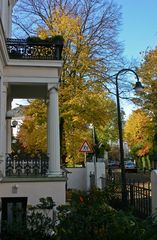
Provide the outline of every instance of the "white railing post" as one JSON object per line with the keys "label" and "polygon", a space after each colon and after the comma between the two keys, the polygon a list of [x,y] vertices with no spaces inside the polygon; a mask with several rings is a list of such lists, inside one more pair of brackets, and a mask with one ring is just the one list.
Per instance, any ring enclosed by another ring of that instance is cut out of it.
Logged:
{"label": "white railing post", "polygon": [[151,173],[151,187],[152,201],[152,213],[153,213],[157,212],[157,170],[153,170]]}

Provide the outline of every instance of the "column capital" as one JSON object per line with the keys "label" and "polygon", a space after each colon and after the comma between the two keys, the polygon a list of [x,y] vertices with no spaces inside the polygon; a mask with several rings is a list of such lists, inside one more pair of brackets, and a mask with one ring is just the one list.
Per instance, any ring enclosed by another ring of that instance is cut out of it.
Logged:
{"label": "column capital", "polygon": [[9,0],[9,3],[11,6],[12,7],[15,5],[18,0]]}
{"label": "column capital", "polygon": [[54,89],[54,90],[58,91],[59,87],[59,84],[48,84],[48,90],[49,92]]}

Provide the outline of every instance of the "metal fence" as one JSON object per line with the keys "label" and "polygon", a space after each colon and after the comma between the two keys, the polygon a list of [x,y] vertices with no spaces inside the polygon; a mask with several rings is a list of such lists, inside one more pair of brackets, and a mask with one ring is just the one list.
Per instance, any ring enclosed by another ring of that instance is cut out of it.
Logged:
{"label": "metal fence", "polygon": [[146,183],[141,183],[137,182],[139,183],[133,183],[127,184],[127,185],[128,201],[129,205],[131,205],[134,209],[136,212],[138,216],[143,217],[147,217],[151,215],[151,188],[150,183],[144,184]]}
{"label": "metal fence", "polygon": [[9,56],[12,59],[21,59],[48,60],[61,60],[62,49],[63,47],[63,43],[61,44],[56,43],[52,42],[49,43],[43,40],[39,41],[28,42],[27,39],[8,39],[10,38],[6,39],[6,44]]}
{"label": "metal fence", "polygon": [[[145,218],[151,215],[152,211],[151,212],[152,207],[151,190],[151,186],[149,177],[145,175],[145,176],[142,177],[139,173],[139,178],[137,174],[134,176],[133,174],[131,178],[129,174],[127,175],[126,176],[126,184],[127,194],[128,206],[132,208],[133,212],[138,216],[142,218]],[[122,197],[121,190],[121,178],[120,174],[113,174],[111,175],[107,175],[106,180],[106,186],[111,183],[116,185],[117,197],[121,202],[121,195]]]}
{"label": "metal fence", "polygon": [[48,170],[48,156],[45,154],[37,155],[39,154],[37,154],[33,156],[26,154],[16,154],[14,155],[8,154],[6,158],[6,176],[46,176],[46,174]]}

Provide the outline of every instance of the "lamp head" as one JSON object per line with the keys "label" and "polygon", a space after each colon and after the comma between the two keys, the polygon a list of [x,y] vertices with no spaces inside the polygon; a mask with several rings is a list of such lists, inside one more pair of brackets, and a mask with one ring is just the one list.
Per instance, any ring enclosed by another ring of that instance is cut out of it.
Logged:
{"label": "lamp head", "polygon": [[140,81],[137,81],[134,88],[137,94],[138,93],[140,92],[143,91],[144,87],[142,85]]}
{"label": "lamp head", "polygon": [[13,122],[12,120],[12,124],[11,127],[15,128],[18,124],[18,123],[15,119]]}

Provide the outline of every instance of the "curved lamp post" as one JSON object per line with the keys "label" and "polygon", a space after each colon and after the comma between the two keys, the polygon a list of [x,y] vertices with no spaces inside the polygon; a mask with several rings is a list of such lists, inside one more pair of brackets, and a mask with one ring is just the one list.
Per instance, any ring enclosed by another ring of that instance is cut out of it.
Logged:
{"label": "curved lamp post", "polygon": [[130,72],[134,73],[134,76],[135,74],[137,80],[134,88],[136,92],[138,92],[142,91],[143,87],[140,81],[139,82],[139,78],[135,71],[134,71],[131,69],[121,69],[116,75],[116,89],[117,107],[118,123],[119,139],[120,155],[121,171],[121,175],[122,193],[122,200],[125,208],[127,205],[127,196],[126,181],[125,170],[124,161],[124,157],[123,140],[122,127],[122,123],[120,109],[119,93],[118,82],[118,78],[121,73]]}

